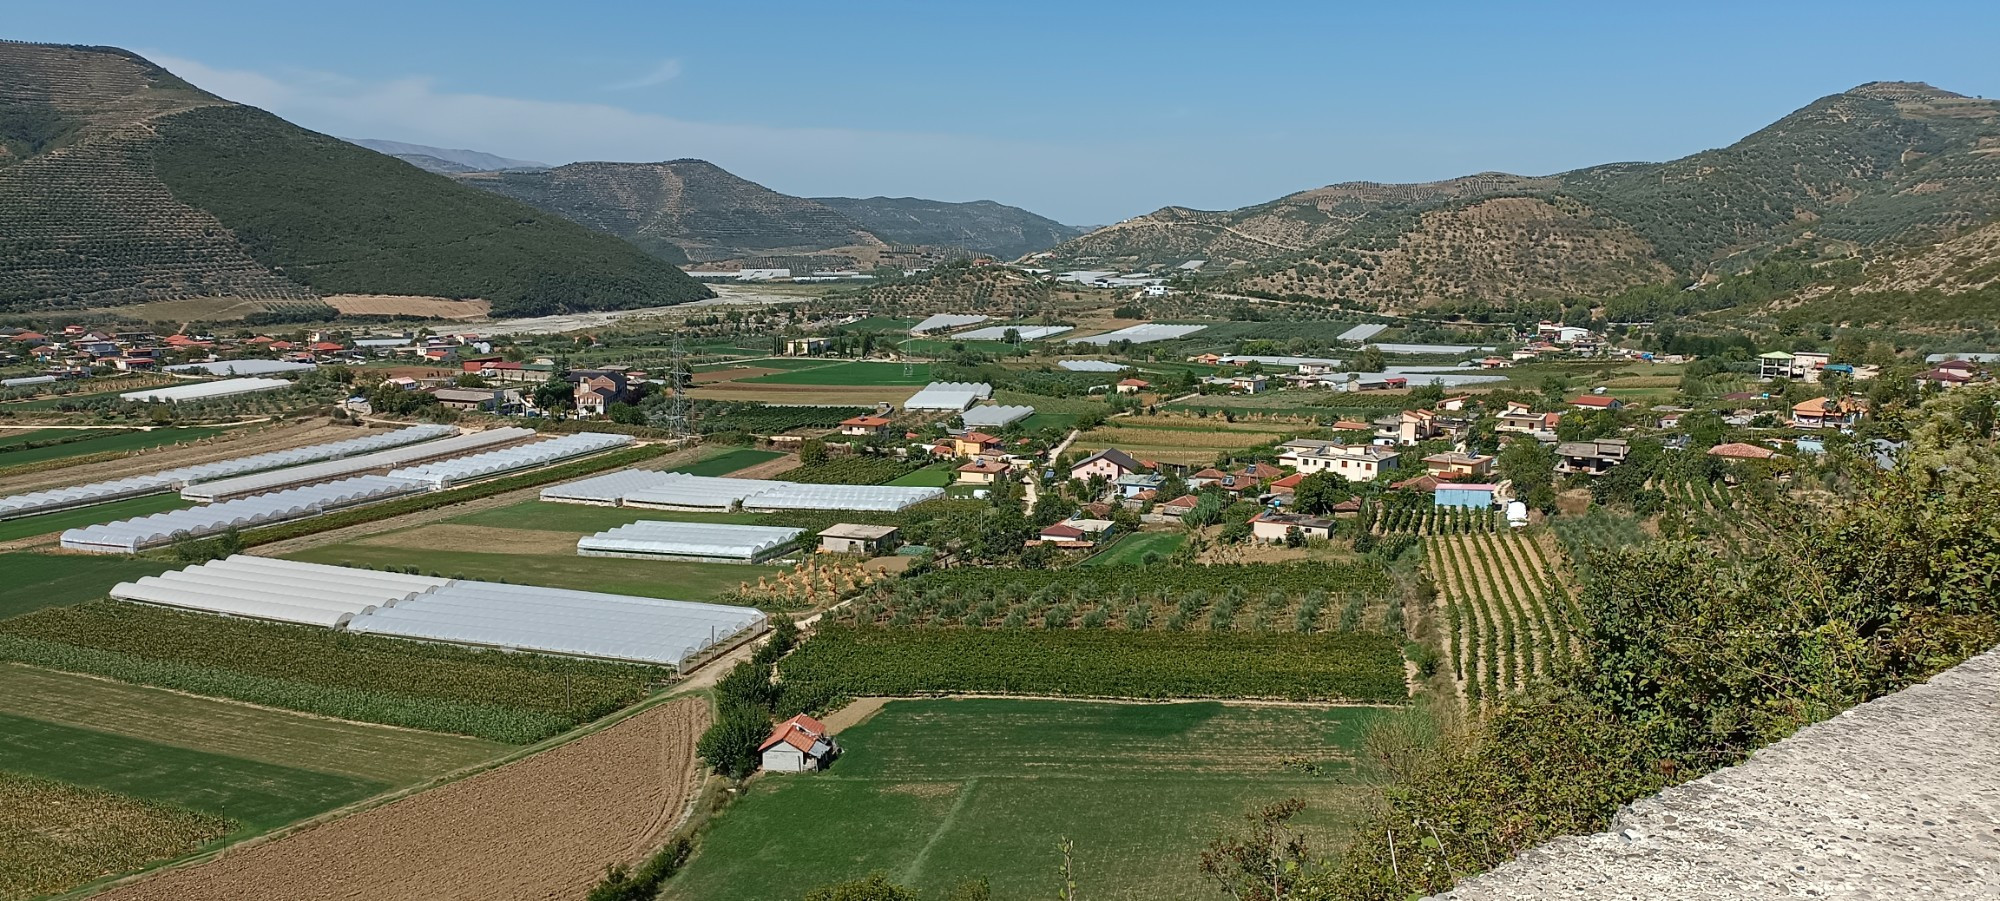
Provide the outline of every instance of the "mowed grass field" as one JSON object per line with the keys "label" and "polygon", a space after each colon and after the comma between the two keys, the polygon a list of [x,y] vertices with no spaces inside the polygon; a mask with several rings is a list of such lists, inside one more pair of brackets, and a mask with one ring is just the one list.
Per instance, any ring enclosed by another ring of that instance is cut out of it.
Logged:
{"label": "mowed grass field", "polygon": [[951,485],[955,479],[954,465],[950,463],[938,463],[893,479],[886,484],[894,486],[917,487],[945,487]]}
{"label": "mowed grass field", "polygon": [[[1355,753],[1369,724],[1389,713],[1378,709],[1234,706],[1219,703],[1123,704],[1006,699],[894,700],[864,722],[837,734],[845,754],[826,773],[764,776],[714,822],[686,870],[669,883],[667,898],[708,901],[797,898],[810,886],[879,871],[934,898],[960,878],[987,878],[997,900],[1053,898],[1062,840],[1072,840],[1080,897],[1113,901],[1201,896],[1196,861],[1208,842],[1239,827],[1250,808],[1290,796],[1309,804],[1296,823],[1325,848],[1328,833],[1354,818],[1375,790],[1359,785]],[[1318,776],[1288,762],[1298,759],[1318,765]]]}
{"label": "mowed grass field", "polygon": [[921,363],[906,365],[902,363],[867,361],[838,361],[825,365],[757,376],[743,380],[749,383],[761,383],[799,385],[861,386],[921,386],[932,381],[930,364]]}
{"label": "mowed grass field", "polygon": [[47,607],[73,604],[104,597],[116,583],[161,573],[175,565],[167,561],[136,558],[24,553],[0,554],[0,602],[0,620]]}
{"label": "mowed grass field", "polygon": [[782,452],[742,448],[724,451],[693,464],[675,468],[671,471],[700,476],[722,476],[782,456]]}
{"label": "mowed grass field", "polygon": [[1121,537],[1109,548],[1085,561],[1083,565],[1090,566],[1141,564],[1148,553],[1154,553],[1163,559],[1169,557],[1188,540],[1185,532],[1175,531],[1171,532],[1143,532],[1127,534]]}
{"label": "mowed grass field", "polygon": [[151,430],[99,435],[65,443],[33,448],[17,447],[23,442],[57,440],[67,434],[74,434],[76,430],[40,430],[13,442],[0,438],[0,468],[24,465],[100,453],[123,452],[164,446],[201,439],[221,433],[225,429],[209,427],[164,427]]}
{"label": "mowed grass field", "polygon": [[69,529],[191,507],[193,502],[183,500],[176,492],[132,498],[63,511],[0,521],[0,541],[10,541],[63,531]]}

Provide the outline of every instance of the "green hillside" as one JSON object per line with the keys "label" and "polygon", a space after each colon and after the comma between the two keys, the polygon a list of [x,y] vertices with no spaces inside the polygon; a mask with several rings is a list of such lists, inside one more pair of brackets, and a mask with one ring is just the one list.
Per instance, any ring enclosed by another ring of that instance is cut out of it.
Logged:
{"label": "green hillside", "polygon": [[336,292],[487,298],[500,316],[673,304],[711,296],[706,288],[622,241],[515,202],[471,189],[380,154],[296,127],[270,114],[204,93],[139,57],[117,49],[0,43],[0,310],[115,306],[194,297],[234,297],[281,303],[309,302]]}

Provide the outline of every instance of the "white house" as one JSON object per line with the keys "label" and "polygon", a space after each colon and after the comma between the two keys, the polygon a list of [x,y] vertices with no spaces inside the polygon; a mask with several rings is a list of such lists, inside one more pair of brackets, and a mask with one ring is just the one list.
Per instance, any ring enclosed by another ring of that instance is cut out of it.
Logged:
{"label": "white house", "polygon": [[839,748],[822,723],[804,714],[800,714],[776,726],[770,736],[759,747],[763,769],[772,772],[799,772],[822,769],[839,753]]}
{"label": "white house", "polygon": [[1301,473],[1328,471],[1338,473],[1350,481],[1374,480],[1384,471],[1394,466],[1400,454],[1394,448],[1370,444],[1352,444],[1310,439],[1298,439],[1279,445],[1279,462]]}

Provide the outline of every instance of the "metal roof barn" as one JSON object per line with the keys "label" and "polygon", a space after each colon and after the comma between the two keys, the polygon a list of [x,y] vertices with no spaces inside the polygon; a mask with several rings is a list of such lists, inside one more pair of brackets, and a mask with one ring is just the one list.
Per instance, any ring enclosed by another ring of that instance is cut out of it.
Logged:
{"label": "metal roof barn", "polygon": [[218,376],[252,376],[310,371],[317,368],[317,364],[263,359],[240,359],[184,364],[165,367],[166,371],[181,373],[202,373]]}
{"label": "metal roof barn", "polygon": [[1040,340],[1074,330],[1073,326],[1000,325],[981,328],[955,334],[951,336],[954,340],[977,340],[1000,341],[1006,340],[1006,332],[1011,331],[1017,332],[1020,340],[1025,341]]}
{"label": "metal roof barn", "polygon": [[578,539],[578,555],[692,560],[715,562],[755,563],[780,555],[793,548],[804,531],[800,528],[642,520]]}
{"label": "metal roof barn", "polygon": [[989,316],[972,314],[934,314],[923,320],[910,329],[911,335],[920,335],[942,330],[977,324],[989,320]]}
{"label": "metal roof barn", "polygon": [[228,396],[290,388],[294,383],[284,379],[259,378],[253,377],[186,384],[124,393],[119,396],[122,400],[148,402],[177,402],[202,400]]}
{"label": "metal roof barn", "polygon": [[387,469],[442,457],[471,452],[480,448],[534,436],[533,430],[514,426],[464,434],[425,443],[421,443],[306,465],[268,471],[226,479],[199,482],[182,489],[182,498],[206,503],[265,492],[288,486],[328,481],[377,469]]}
{"label": "metal roof barn", "polygon": [[336,509],[421,491],[424,486],[414,481],[376,476],[363,476],[293,489],[65,531],[59,540],[63,548],[94,553],[134,553],[143,549],[168,544],[181,535],[198,538],[226,531],[305,518]]}
{"label": "metal roof barn", "polygon": [[1203,330],[1205,325],[1177,325],[1146,323],[1102,334],[1073,339],[1074,342],[1105,346],[1121,340],[1136,344],[1153,342],[1178,338]]}
{"label": "metal roof barn", "polygon": [[961,419],[967,428],[1002,428],[1033,415],[1035,408],[1031,406],[1019,405],[987,405],[973,407],[963,412]]}

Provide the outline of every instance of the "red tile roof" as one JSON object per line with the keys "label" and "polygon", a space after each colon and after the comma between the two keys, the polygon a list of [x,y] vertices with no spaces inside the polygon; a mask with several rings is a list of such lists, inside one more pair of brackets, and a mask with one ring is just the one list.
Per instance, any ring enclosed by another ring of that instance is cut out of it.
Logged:
{"label": "red tile roof", "polygon": [[1586,395],[1575,398],[1570,401],[1572,405],[1584,407],[1608,409],[1619,403],[1618,399],[1609,396],[1595,395]]}
{"label": "red tile roof", "polygon": [[1057,523],[1041,529],[1041,538],[1058,540],[1071,539],[1079,539],[1086,535],[1083,531],[1075,527],[1062,523]]}
{"label": "red tile roof", "polygon": [[815,744],[826,736],[826,727],[820,722],[804,714],[800,714],[774,727],[772,733],[758,748],[760,753],[781,743],[786,744],[804,753],[809,753]]}
{"label": "red tile roof", "polygon": [[1295,473],[1272,482],[1269,487],[1273,489],[1295,489],[1303,480],[1306,474],[1302,473]]}
{"label": "red tile roof", "polygon": [[1776,452],[1759,446],[1740,442],[1732,442],[1714,446],[1707,451],[1708,455],[1737,459],[1769,459],[1777,456]]}
{"label": "red tile roof", "polygon": [[1188,508],[1190,509],[1198,503],[1198,498],[1191,494],[1189,494],[1167,501],[1162,502],[1157,506],[1164,507]]}
{"label": "red tile roof", "polygon": [[884,417],[863,415],[850,418],[842,421],[839,425],[846,427],[880,428],[889,424],[890,420]]}

